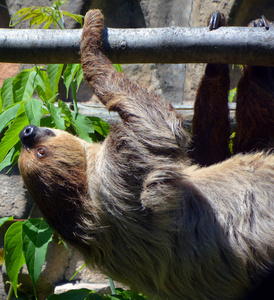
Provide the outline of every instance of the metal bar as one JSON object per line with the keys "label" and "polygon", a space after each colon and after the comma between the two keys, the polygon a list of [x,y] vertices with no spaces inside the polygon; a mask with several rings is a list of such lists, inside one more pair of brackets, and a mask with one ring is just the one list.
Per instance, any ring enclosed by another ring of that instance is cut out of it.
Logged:
{"label": "metal bar", "polygon": [[[105,121],[109,123],[115,123],[120,120],[118,113],[108,111],[106,107],[102,105],[98,105],[83,103],[78,103],[78,108],[80,113],[86,116],[95,116],[99,117]],[[192,105],[188,105],[182,104],[184,105],[173,105],[174,108],[183,116],[184,120],[188,120],[191,121],[193,117],[194,111],[194,107],[192,103]],[[228,104],[230,112],[230,118],[234,120],[236,108],[236,103],[233,103],[229,102]]]}
{"label": "metal bar", "polygon": [[[103,47],[104,51],[109,57],[113,63],[228,63],[241,64],[274,66],[274,26],[272,23],[269,30],[263,28],[231,27],[222,27],[216,30],[211,31],[207,28],[181,28],[177,27],[157,28],[127,29],[121,29],[105,28],[104,32]],[[80,53],[81,29],[67,30],[0,29],[0,61],[3,62],[46,64],[45,63],[80,63]]]}
{"label": "metal bar", "polygon": [[[120,118],[117,112],[109,112],[105,106],[99,105],[88,104],[82,103],[78,103],[79,112],[84,115],[89,116],[96,116],[102,119],[106,122],[110,124],[116,124],[122,120]],[[184,126],[186,130],[191,131],[191,125],[193,117],[194,111],[194,109],[193,105],[174,105],[176,106],[172,106],[183,116],[184,122]],[[235,115],[236,107],[236,103],[230,103],[229,101],[228,106],[229,104],[230,116],[230,124],[231,132],[234,132],[236,127]]]}

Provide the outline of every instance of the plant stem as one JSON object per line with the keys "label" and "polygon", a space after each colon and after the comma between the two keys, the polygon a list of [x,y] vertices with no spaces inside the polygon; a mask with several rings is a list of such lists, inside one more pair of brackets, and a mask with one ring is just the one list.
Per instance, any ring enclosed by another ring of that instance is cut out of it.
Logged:
{"label": "plant stem", "polygon": [[115,288],[115,286],[113,280],[109,277],[108,277],[110,285],[112,295],[117,295]]}
{"label": "plant stem", "polygon": [[13,295],[13,288],[11,283],[10,282],[9,292],[8,290],[7,300],[11,300]]}
{"label": "plant stem", "polygon": [[74,111],[77,117],[78,111],[77,101],[76,94],[76,82],[73,80],[71,83],[72,94],[73,96],[73,101]]}
{"label": "plant stem", "polygon": [[36,207],[36,205],[33,201],[33,204],[29,213],[28,218],[27,216],[28,219],[31,218]]}

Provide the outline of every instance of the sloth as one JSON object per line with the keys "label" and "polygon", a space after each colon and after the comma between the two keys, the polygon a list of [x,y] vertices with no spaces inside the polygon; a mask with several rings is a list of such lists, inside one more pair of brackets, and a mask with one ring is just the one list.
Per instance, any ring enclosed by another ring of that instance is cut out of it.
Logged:
{"label": "sloth", "polygon": [[[244,65],[242,71],[243,75],[238,84],[237,89],[236,131],[234,146],[234,153],[244,152],[248,152],[251,150],[273,149],[274,145],[274,68],[265,66],[250,66]],[[249,25],[249,27],[265,27],[266,31],[270,29],[270,24],[263,15],[260,19],[254,20]]]}
{"label": "sloth", "polygon": [[[231,155],[229,150],[228,143],[230,132],[230,125],[228,103],[228,97],[230,86],[229,66],[226,64],[211,64],[206,65],[205,73],[200,82],[196,95],[194,107],[194,117],[192,123],[192,137],[189,155],[195,162],[202,166],[206,166],[223,161]],[[274,143],[274,67],[244,65],[242,69],[242,76],[237,86],[236,132],[233,147],[233,153],[240,153],[260,150],[273,149]],[[210,30],[218,29],[221,26],[226,26],[226,20],[224,15],[218,11],[209,16],[207,22]],[[267,31],[271,26],[263,15],[261,18],[250,22],[249,27],[264,27]]]}
{"label": "sloth", "polygon": [[[196,97],[194,105],[194,116],[192,122],[192,137],[190,145],[189,157],[191,157],[195,163],[197,163],[201,166],[208,166],[222,161],[226,159],[230,156],[229,146],[230,128],[229,110],[228,103],[228,98],[230,87],[230,83],[229,64],[214,64],[210,63],[206,65],[204,74],[201,79],[196,93]],[[210,30],[215,30],[222,26],[226,26],[226,19],[223,13],[217,11],[216,13],[212,13],[207,20],[207,24]]]}
{"label": "sloth", "polygon": [[190,157],[190,137],[184,128],[183,118],[173,107],[158,96],[130,81],[123,73],[117,72],[102,51],[103,17],[99,10],[91,10],[86,14],[82,36],[81,58],[85,79],[103,104],[111,111],[117,111],[122,121],[115,125],[103,143],[89,143],[60,130],[27,125],[20,134],[22,148],[19,160],[19,169],[30,194],[53,229],[57,231],[65,241],[78,249],[83,255],[88,265],[142,293],[153,299],[211,299],[244,299],[252,289],[273,271],[274,255],[274,155],[269,151],[240,154],[203,168]]}

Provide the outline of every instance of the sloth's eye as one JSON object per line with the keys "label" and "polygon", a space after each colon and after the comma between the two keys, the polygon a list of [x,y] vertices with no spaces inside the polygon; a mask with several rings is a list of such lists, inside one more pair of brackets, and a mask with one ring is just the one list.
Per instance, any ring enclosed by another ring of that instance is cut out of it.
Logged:
{"label": "sloth's eye", "polygon": [[37,157],[40,158],[44,157],[46,154],[46,149],[43,147],[39,147],[37,150]]}

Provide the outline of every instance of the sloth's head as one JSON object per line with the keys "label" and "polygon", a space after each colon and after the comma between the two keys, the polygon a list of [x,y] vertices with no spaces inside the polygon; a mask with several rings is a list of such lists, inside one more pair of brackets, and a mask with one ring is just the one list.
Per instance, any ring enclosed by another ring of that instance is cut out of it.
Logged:
{"label": "sloth's head", "polygon": [[69,186],[74,185],[79,186],[79,182],[83,182],[86,170],[86,155],[85,142],[66,132],[60,130],[47,128],[40,128],[33,125],[27,125],[21,132],[19,136],[22,144],[22,148],[19,160],[19,166],[22,176],[26,183],[29,189],[29,181],[32,187],[35,182],[37,185],[40,180],[44,181],[44,184],[57,184],[60,186]]}
{"label": "sloth's head", "polygon": [[[21,132],[19,136],[22,144],[22,148],[18,163],[21,175],[30,194],[48,221],[56,230],[60,232],[60,227],[63,227],[64,218],[67,219],[77,216],[77,211],[82,211],[83,202],[87,194],[87,186],[86,171],[87,167],[86,152],[86,142],[66,132],[59,130],[47,128],[40,128],[33,125],[27,125]],[[66,236],[68,233],[61,233]]]}

